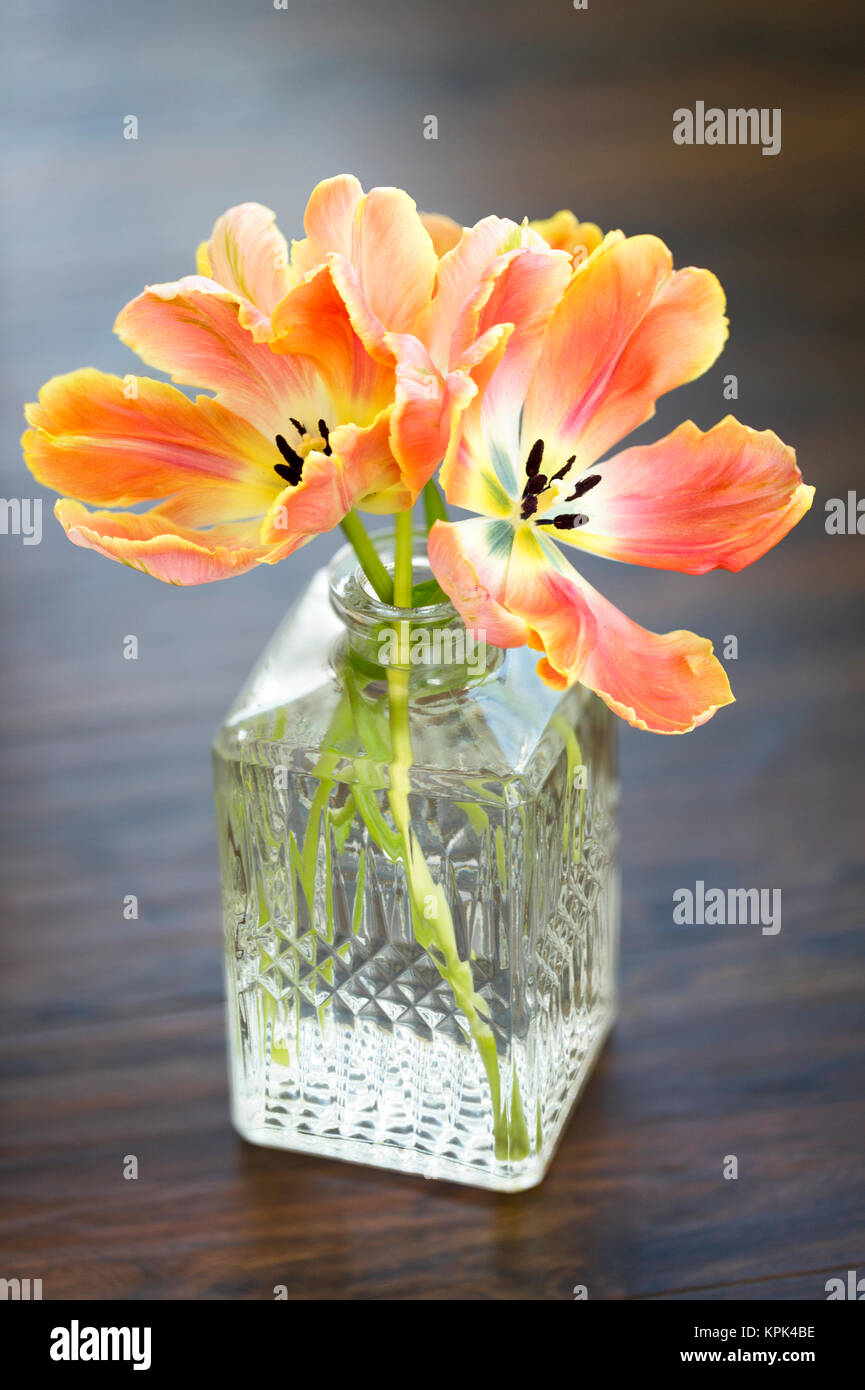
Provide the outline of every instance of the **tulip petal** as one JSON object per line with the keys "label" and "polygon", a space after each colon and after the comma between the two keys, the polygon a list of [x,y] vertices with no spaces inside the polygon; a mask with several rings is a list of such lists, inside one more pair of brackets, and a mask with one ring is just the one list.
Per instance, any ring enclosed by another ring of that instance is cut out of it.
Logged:
{"label": "tulip petal", "polygon": [[290,553],[288,546],[264,546],[258,542],[257,523],[242,522],[205,530],[193,530],[179,526],[157,509],[139,514],[89,510],[72,499],[60,499],[55,506],[55,513],[73,543],[125,564],[171,584],[186,586],[211,582],[243,573],[263,562],[272,563]]}
{"label": "tulip petal", "polygon": [[261,530],[262,541],[269,544],[285,543],[291,551],[315,535],[323,533],[338,525],[352,508],[344,473],[335,460],[320,453],[310,453],[305,462],[302,479],[298,486],[286,488],[274,501],[265,518]]}
{"label": "tulip petal", "polygon": [[472,326],[472,336],[483,333],[496,324],[512,323],[514,327],[501,360],[478,401],[482,434],[493,448],[510,450],[514,464],[519,450],[520,428],[522,409],[539,357],[549,321],[573,275],[569,258],[561,252],[528,247],[503,257],[491,267],[484,278],[484,299],[476,322]]}
{"label": "tulip petal", "polygon": [[508,523],[475,518],[457,523],[436,521],[428,536],[428,555],[433,572],[441,587],[448,595],[469,629],[494,645],[507,648],[527,644],[530,632],[525,621],[505,606],[507,574],[514,532]]}
{"label": "tulip petal", "polygon": [[391,427],[393,407],[388,405],[370,426],[362,427],[353,423],[340,427],[331,434],[330,443],[343,473],[347,499],[352,507],[380,514],[388,514],[406,509],[414,500],[416,493],[410,486],[394,456]]}
{"label": "tulip petal", "polygon": [[414,201],[403,190],[392,188],[374,188],[364,199],[355,214],[355,240],[349,260],[356,271],[360,288],[372,311],[388,331],[409,332],[417,316],[429,301],[435,281],[438,262],[432,243],[420,220]]}
{"label": "tulip petal", "polygon": [[291,263],[298,275],[305,275],[326,263],[329,255],[335,251],[349,258],[351,254],[355,212],[364,195],[360,182],[352,175],[339,175],[319,182],[310,195],[304,215],[305,239],[292,242]]}
{"label": "tulip petal", "polygon": [[[640,730],[666,734],[683,734],[706,722],[720,708],[734,701],[725,670],[713,653],[712,642],[684,629],[657,635],[635,623],[602,596],[573,571],[580,598],[580,612],[586,605],[595,619],[597,634],[595,645],[579,674],[579,680],[598,694],[615,713]],[[560,684],[563,674],[545,659],[538,664],[538,673],[552,685]]]}
{"label": "tulip petal", "polygon": [[546,652],[548,662],[556,672],[567,672],[570,680],[578,676],[595,642],[596,628],[593,615],[570,580],[573,574],[543,537],[536,536],[529,527],[478,519],[454,523],[437,522],[429,535],[429,557],[434,574],[471,631],[500,647],[527,645]]}
{"label": "tulip petal", "polygon": [[[472,372],[479,391],[463,418],[458,448],[450,450],[444,461],[441,478],[448,502],[492,516],[507,516],[513,511],[521,490],[519,460],[522,405],[540,353],[546,326],[573,273],[568,258],[562,253],[528,247],[500,257],[485,276],[485,300],[477,316],[474,332],[483,334],[482,343],[496,323],[513,325],[497,356],[488,355],[481,371]],[[464,352],[458,364],[463,367],[469,354]]]}
{"label": "tulip petal", "polygon": [[261,539],[268,544],[287,543],[292,550],[311,537],[335,528],[353,508],[384,512],[404,509],[411,500],[390,449],[388,407],[370,427],[363,429],[353,425],[342,427],[331,435],[332,455],[312,450],[306,457],[299,485],[283,490],[273,501],[261,529]]}
{"label": "tulip petal", "polygon": [[463,227],[453,219],[444,214],[432,213],[420,213],[420,219],[425,229],[431,238],[436,255],[440,258],[455,247],[463,233]]}
{"label": "tulip petal", "polygon": [[[511,220],[490,215],[464,231],[456,246],[443,256],[438,266],[435,295],[419,316],[412,330],[425,344],[433,360],[441,371],[457,365],[459,358],[477,336],[480,311],[490,295],[495,280],[508,263],[500,259],[509,252],[515,252],[528,241],[542,247],[541,240]],[[513,321],[499,318],[498,322]]]}
{"label": "tulip petal", "polygon": [[467,370],[440,375],[421,342],[411,335],[388,335],[388,341],[397,358],[395,403],[391,427],[393,447],[411,492],[415,497],[432,475],[441,460],[458,441],[460,420],[467,406],[477,391],[477,378],[482,376],[485,363],[499,355],[507,339],[509,328],[500,327],[494,329],[475,345],[474,357],[467,359]]}
{"label": "tulip petal", "polygon": [[699,376],[718,358],[727,334],[723,290],[709,271],[690,268],[673,272],[670,250],[656,237],[611,234],[575,275],[552,316],[526,400],[523,439],[527,444],[543,438],[548,456],[575,457],[575,476],[654,413],[655,402],[662,394]]}
{"label": "tulip petal", "polygon": [[597,639],[597,625],[593,614],[574,581],[576,575],[546,538],[527,526],[519,526],[515,531],[508,571],[505,600],[508,610],[520,616],[528,627],[528,646],[545,654],[537,670],[552,684],[563,686],[580,677]]}
{"label": "tulip petal", "polygon": [[783,538],[811,506],[814,489],[803,484],[793,451],[771,431],[755,432],[729,416],[705,434],[689,421],[653,445],[628,449],[592,469],[601,479],[567,510],[581,509],[590,520],[577,530],[556,532],[556,539],[617,560],[699,575],[718,567],[737,571],[752,563]]}
{"label": "tulip petal", "polygon": [[662,733],[684,733],[696,727],[733,699],[724,669],[712,653],[711,643],[686,630],[657,635],[634,623],[593,589],[567,562],[553,543],[529,525],[474,520],[456,523],[437,523],[430,535],[430,558],[434,574],[471,630],[484,630],[487,640],[503,647],[526,644],[544,653],[537,671],[550,686],[563,689],[576,679],[595,691],[615,712],[637,728]]}
{"label": "tulip petal", "polygon": [[30,426],[22,441],[27,464],[40,483],[97,506],[128,506],[170,496],[177,519],[211,522],[264,513],[280,481],[273,470],[281,458],[275,446],[246,421],[210,398],[200,397],[194,402],[170,385],[145,378],[134,379],[135,395],[129,399],[130,382],[88,368],[51,379],[42,389],[38,403],[25,408]]}
{"label": "tulip petal", "polygon": [[553,248],[563,250],[573,256],[578,252],[578,261],[584,260],[600,246],[603,240],[603,233],[596,223],[580,222],[573,212],[566,210],[561,210],[549,218],[532,220],[529,225],[538,234]]}
{"label": "tulip petal", "polygon": [[379,187],[364,195],[359,182],[350,176],[343,176],[320,183],[311,196],[305,216],[306,240],[293,244],[293,266],[304,275],[333,257],[334,278],[349,308],[362,316],[364,306],[378,324],[380,336],[386,331],[409,332],[418,314],[431,298],[438,263],[437,256],[412,199],[402,189]]}
{"label": "tulip petal", "polygon": [[287,431],[291,416],[305,420],[330,417],[330,399],[313,365],[305,359],[276,355],[265,342],[257,342],[241,322],[242,303],[235,294],[209,280],[190,276],[176,282],[149,287],[123,308],[115,323],[115,333],[147,363],[170,374],[175,382],[215,391],[220,402],[250,421],[269,438]]}
{"label": "tulip petal", "polygon": [[333,404],[334,419],[366,426],[371,423],[392,398],[394,382],[392,355],[386,350],[387,362],[379,360],[370,353],[353,325],[348,309],[334,281],[333,264],[313,270],[281,303],[274,312],[273,321],[276,336],[271,345],[273,355],[294,364],[290,370],[300,371],[305,363],[313,363]]}
{"label": "tulip petal", "polygon": [[210,239],[198,248],[198,274],[216,282],[239,297],[242,301],[239,315],[242,326],[249,329],[257,342],[271,337],[270,316],[273,309],[289,290],[295,278],[290,266],[287,244],[275,224],[275,213],[260,204],[250,202],[231,208],[216,221]]}

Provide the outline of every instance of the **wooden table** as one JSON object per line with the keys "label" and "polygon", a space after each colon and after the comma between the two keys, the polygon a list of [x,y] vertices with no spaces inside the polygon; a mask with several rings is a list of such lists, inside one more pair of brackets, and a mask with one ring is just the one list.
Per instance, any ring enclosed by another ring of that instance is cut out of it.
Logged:
{"label": "wooden table", "polygon": [[[14,133],[6,160],[15,195],[5,242],[4,495],[46,497],[41,546],[0,534],[4,659],[1,1276],[42,1278],[44,1298],[823,1299],[826,1279],[865,1267],[863,1218],[862,536],[827,536],[824,502],[863,490],[860,29],[854,4],[294,4],[289,12],[202,0],[181,7],[49,3],[10,10],[16,48],[6,85]],[[19,405],[52,373],[90,362],[110,370],[133,370],[132,356],[109,335],[114,312],[144,284],[191,269],[193,248],[229,203],[255,197],[277,208],[287,232],[317,177],[350,167],[367,182],[407,185],[425,205],[471,220],[487,212],[543,214],[570,203],[581,215],[630,231],[655,230],[673,246],[679,264],[710,264],[728,289],[733,338],[724,357],[702,382],[665,400],[645,438],[690,415],[707,427],[729,410],[723,377],[738,376],[733,410],[797,445],[806,478],[818,486],[812,514],[778,550],[741,575],[695,577],[586,565],[612,599],[656,629],[689,626],[719,643],[738,637],[738,659],[728,664],[739,703],[681,740],[622,732],[624,919],[621,1019],[545,1183],[508,1198],[246,1147],[228,1127],[208,737],[308,569],[331,550],[317,542],[292,563],[229,583],[180,592],[71,548],[51,519],[47,495],[21,476]],[[782,889],[783,930],[675,927],[672,894],[700,879],[708,885]],[[676,147],[672,113],[700,101],[784,112],[781,155],[749,147]],[[122,139],[123,117],[139,116],[139,140]],[[423,116],[437,114],[440,138],[424,141]],[[139,637],[139,660],[123,660],[123,637]],[[124,1180],[124,1157],[136,1155],[140,1176]],[[126,894],[140,904],[138,921],[123,916]],[[738,1158],[737,1180],[723,1176],[726,1155]]]}

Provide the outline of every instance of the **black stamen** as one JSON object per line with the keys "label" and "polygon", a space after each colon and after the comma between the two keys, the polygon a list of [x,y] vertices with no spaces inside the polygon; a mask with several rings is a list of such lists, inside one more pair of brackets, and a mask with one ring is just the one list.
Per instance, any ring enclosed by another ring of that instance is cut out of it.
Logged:
{"label": "black stamen", "polygon": [[302,439],[305,436],[306,432],[304,425],[294,417],[290,417],[290,422],[295,428]]}
{"label": "black stamen", "polygon": [[302,468],[303,460],[302,456],[296,453],[287,443],[286,439],[280,434],[275,435],[275,442],[280,452],[288,464]]}
{"label": "black stamen", "polygon": [[538,473],[529,477],[522,494],[524,499],[531,495],[536,495],[541,493],[548,487],[548,480],[544,474]]}
{"label": "black stamen", "polygon": [[538,500],[536,495],[529,495],[524,499],[521,510],[521,519],[527,520],[536,512],[538,504]]}
{"label": "black stamen", "polygon": [[573,492],[566,500],[569,502],[574,501],[581,497],[601,481],[601,474],[596,474],[582,479],[577,483]]}
{"label": "black stamen", "polygon": [[569,458],[561,469],[552,476],[551,481],[552,482],[562,479],[566,476],[576,459],[576,455],[574,455]]}
{"label": "black stamen", "polygon": [[536,525],[551,525],[557,529],[565,530],[572,529],[585,525],[589,519],[587,515],[579,513],[559,514],[552,518],[544,517],[537,520]]}
{"label": "black stamen", "polygon": [[329,441],[329,430],[325,421],[321,418],[318,422],[319,432],[325,441],[324,454],[328,456],[332,456],[332,450]]}
{"label": "black stamen", "polygon": [[274,464],[274,471],[282,478],[293,486],[297,486],[301,480],[304,459],[290,448],[282,434],[278,434],[275,438],[275,443],[287,464]]}
{"label": "black stamen", "polygon": [[537,440],[533,445],[529,453],[526,463],[526,472],[529,478],[535,475],[539,472],[540,466],[543,458],[544,448],[544,444],[543,440]]}

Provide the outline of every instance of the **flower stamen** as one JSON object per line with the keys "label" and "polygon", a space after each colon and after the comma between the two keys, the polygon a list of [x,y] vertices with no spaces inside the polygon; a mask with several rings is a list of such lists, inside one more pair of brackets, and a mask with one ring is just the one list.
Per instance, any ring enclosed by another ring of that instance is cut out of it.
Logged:
{"label": "flower stamen", "polygon": [[539,439],[533,445],[528,455],[526,463],[526,472],[528,477],[531,478],[539,473],[544,451],[544,444],[543,440]]}
{"label": "flower stamen", "polygon": [[577,500],[600,482],[601,478],[601,474],[594,474],[582,479],[578,481],[572,493],[565,500],[569,502]]}
{"label": "flower stamen", "polygon": [[275,473],[293,486],[299,486],[301,479],[304,459],[289,446],[283,435],[278,434],[274,437],[276,445],[286,462],[274,465]]}
{"label": "flower stamen", "polygon": [[304,461],[310,452],[318,449],[327,456],[333,456],[329,440],[329,427],[323,418],[318,421],[319,435],[310,435],[301,421],[294,417],[290,417],[290,422],[300,437],[299,452],[291,447],[282,434],[275,435],[275,442],[286,463],[273,465],[278,476],[293,486],[298,486],[301,481]]}
{"label": "flower stamen", "polygon": [[558,472],[552,475],[551,482],[555,482],[564,479],[567,475],[576,459],[576,455],[572,455]]}
{"label": "flower stamen", "polygon": [[583,496],[601,481],[601,474],[590,475],[577,482],[571,494],[565,498],[560,497],[560,484],[576,460],[573,454],[548,482],[544,476],[536,471],[530,476],[524,491],[521,520],[533,519],[536,525],[551,526],[559,530],[572,530],[586,525],[589,519],[584,513],[560,513],[554,516],[537,516],[537,511],[548,512],[563,502],[570,503]]}
{"label": "flower stamen", "polygon": [[551,525],[557,529],[564,530],[574,529],[585,525],[589,519],[586,514],[578,513],[563,513],[555,516],[538,518],[535,525]]}
{"label": "flower stamen", "polygon": [[528,519],[537,511],[537,497],[546,490],[549,484],[546,476],[540,472],[544,449],[544,441],[539,439],[534,443],[529,452],[526,462],[526,470],[527,480],[523,489],[521,501],[521,519]]}

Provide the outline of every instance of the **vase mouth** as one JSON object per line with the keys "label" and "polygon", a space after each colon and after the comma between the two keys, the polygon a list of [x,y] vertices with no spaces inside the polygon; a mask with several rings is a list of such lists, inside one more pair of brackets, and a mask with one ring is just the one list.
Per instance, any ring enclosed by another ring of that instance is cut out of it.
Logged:
{"label": "vase mouth", "polygon": [[[327,571],[329,594],[332,608],[349,629],[372,631],[410,619],[413,625],[446,626],[460,620],[450,600],[409,608],[399,607],[382,601],[372,588],[351,545],[346,543],[332,558]],[[426,532],[418,529],[412,532],[413,579],[415,583],[435,579],[428,556]],[[370,532],[370,539],[389,574],[393,574],[395,555],[395,540],[392,529]]]}
{"label": "vase mouth", "polygon": [[[375,593],[350,543],[336,553],[328,569],[330,604],[346,630],[342,651],[350,652],[368,674],[381,676],[392,667],[408,668],[414,693],[430,695],[443,691],[452,692],[486,679],[500,667],[505,653],[486,641],[485,633],[471,633],[449,600],[406,608],[383,602]],[[435,579],[428,556],[426,531],[416,530],[412,533],[413,583]],[[392,531],[379,530],[369,536],[381,561],[392,575],[395,557],[395,538]]]}

